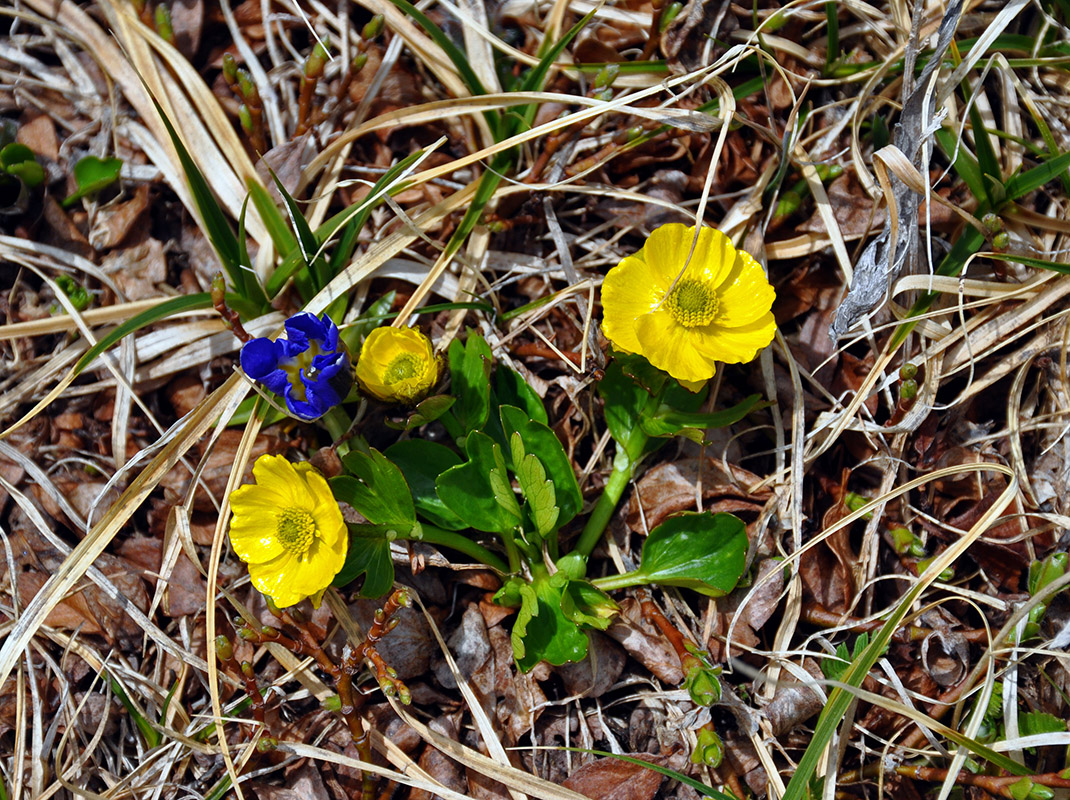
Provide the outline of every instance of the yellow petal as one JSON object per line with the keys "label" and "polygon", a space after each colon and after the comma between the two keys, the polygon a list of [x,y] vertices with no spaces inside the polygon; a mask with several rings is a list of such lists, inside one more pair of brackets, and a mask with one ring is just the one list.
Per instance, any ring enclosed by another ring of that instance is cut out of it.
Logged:
{"label": "yellow petal", "polygon": [[719,306],[715,324],[722,327],[735,327],[751,323],[761,318],[768,313],[775,299],[775,291],[769,283],[761,266],[745,251],[737,251],[737,262],[732,274],[718,290]]}
{"label": "yellow petal", "polygon": [[253,467],[253,474],[258,486],[266,490],[271,491],[288,500],[287,505],[297,505],[293,501],[299,498],[299,494],[295,494],[295,484],[297,480],[297,474],[292,464],[284,456],[267,454],[258,458]]}
{"label": "yellow petal", "polygon": [[696,346],[703,336],[696,332],[703,329],[689,329],[677,323],[667,312],[661,311],[640,317],[637,324],[638,337],[644,348],[644,354],[652,365],[667,372],[678,380],[694,382],[706,380],[713,376],[716,368],[714,361]]}
{"label": "yellow petal", "polygon": [[[651,233],[642,251],[653,272],[667,288],[678,276],[708,282],[713,289],[720,285],[729,276],[736,259],[736,252],[727,236],[720,231],[704,226],[700,227],[697,241],[693,253],[691,247],[695,237],[695,229],[675,222],[658,228]],[[685,263],[688,269],[684,273]]]}
{"label": "yellow petal", "polygon": [[276,605],[281,608],[294,605],[309,594],[297,591],[290,578],[296,560],[286,552],[278,558],[263,564],[249,564],[249,571],[251,582],[261,593],[272,598]]}
{"label": "yellow petal", "polygon": [[776,333],[776,324],[772,313],[768,312],[753,322],[737,327],[724,327],[714,324],[701,329],[704,333],[698,344],[705,357],[728,363],[745,363],[755,358],[760,351],[770,344]]}
{"label": "yellow petal", "polygon": [[640,257],[641,253],[624,259],[605,276],[601,289],[603,312],[602,330],[607,339],[619,349],[634,353],[644,354],[636,332],[636,322],[639,317],[653,311],[665,289],[658,291],[660,284],[651,271],[650,266]]}

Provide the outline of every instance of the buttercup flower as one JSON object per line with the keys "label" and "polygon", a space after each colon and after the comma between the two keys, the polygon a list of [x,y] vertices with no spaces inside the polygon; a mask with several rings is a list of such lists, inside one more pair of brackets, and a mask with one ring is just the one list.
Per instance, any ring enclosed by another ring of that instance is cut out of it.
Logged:
{"label": "buttercup flower", "polygon": [[736,250],[723,232],[702,226],[689,263],[687,259],[696,230],[674,222],[655,229],[639,252],[625,258],[605,276],[601,291],[604,316],[602,327],[605,336],[619,349],[644,356],[654,366],[665,371],[693,390],[714,375],[716,362],[740,363],[750,361],[772,341],[776,327],[770,308],[776,295],[759,264],[746,252]]}
{"label": "buttercup flower", "polygon": [[325,479],[307,463],[291,463],[281,456],[263,455],[254,463],[253,472],[256,483],[241,486],[231,494],[232,519],[230,525],[230,538],[235,553],[247,564],[252,582],[260,592],[271,597],[279,608],[291,606],[308,596],[318,608],[323,593],[343,566],[348,548],[348,530],[339,507]]}
{"label": "buttercup flower", "polygon": [[317,419],[332,407],[342,402],[352,386],[353,374],[347,350],[339,338],[338,328],[326,314],[321,320],[307,312],[299,312],[285,322],[286,338],[273,341],[265,337],[253,339],[242,347],[240,358],[243,371],[251,378],[263,384],[273,392],[283,397],[290,413],[305,421]]}
{"label": "buttercup flower", "polygon": [[429,339],[418,330],[411,328],[380,327],[371,331],[364,341],[356,370],[357,379],[363,389],[382,401],[411,404],[420,399],[431,390],[438,378],[438,365]]}

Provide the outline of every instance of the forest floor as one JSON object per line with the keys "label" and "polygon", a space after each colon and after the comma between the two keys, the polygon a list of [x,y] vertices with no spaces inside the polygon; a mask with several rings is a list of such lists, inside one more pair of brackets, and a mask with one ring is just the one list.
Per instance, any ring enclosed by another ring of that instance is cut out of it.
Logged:
{"label": "forest floor", "polygon": [[[0,798],[180,798],[521,800],[866,797],[1047,800],[1070,789],[1070,605],[1066,598],[1070,476],[1070,221],[1070,5],[1065,0],[934,2],[501,1],[279,0],[19,0],[0,12]],[[775,290],[776,338],[751,361],[722,365],[698,394],[665,388],[605,340],[600,289],[605,274],[667,223],[714,226],[757,261]],[[231,497],[265,453],[312,463],[352,505],[348,569],[318,605],[275,609],[255,587],[228,534]],[[355,391],[321,420],[301,420],[239,368],[243,336],[273,336],[301,309],[336,320],[353,361],[376,325],[413,325],[434,343],[439,377],[432,398],[414,410]],[[383,598],[395,579],[408,597]]]}

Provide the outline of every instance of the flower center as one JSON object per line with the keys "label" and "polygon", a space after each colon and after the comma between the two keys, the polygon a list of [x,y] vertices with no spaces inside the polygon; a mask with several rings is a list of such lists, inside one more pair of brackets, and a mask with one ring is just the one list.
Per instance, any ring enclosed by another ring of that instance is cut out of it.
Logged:
{"label": "flower center", "polygon": [[303,556],[311,546],[316,528],[315,522],[311,512],[298,508],[290,507],[282,510],[277,519],[276,535],[286,551],[297,557]]}
{"label": "flower center", "polygon": [[389,363],[384,375],[384,382],[388,387],[419,375],[421,371],[421,362],[419,357],[409,352],[398,356]]}
{"label": "flower center", "polygon": [[719,304],[716,294],[705,282],[696,280],[681,280],[665,300],[665,307],[678,323],[688,328],[709,325],[716,316]]}
{"label": "flower center", "polygon": [[316,356],[320,355],[322,351],[317,340],[311,340],[307,349],[288,360],[279,362],[279,367],[285,371],[292,387],[292,396],[303,402],[307,401],[305,385],[300,374],[303,369],[307,377],[314,380],[315,376],[312,370],[312,363]]}

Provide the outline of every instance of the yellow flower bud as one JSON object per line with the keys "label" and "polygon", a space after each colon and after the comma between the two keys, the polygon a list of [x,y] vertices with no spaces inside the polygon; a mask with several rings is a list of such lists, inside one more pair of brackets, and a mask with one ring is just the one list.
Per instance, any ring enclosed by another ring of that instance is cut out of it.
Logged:
{"label": "yellow flower bud", "polygon": [[385,402],[412,404],[420,400],[432,389],[438,378],[438,364],[433,352],[430,340],[419,331],[413,328],[380,327],[372,331],[365,339],[356,368],[356,377],[364,391]]}

